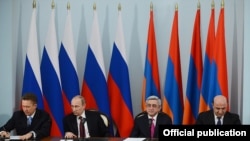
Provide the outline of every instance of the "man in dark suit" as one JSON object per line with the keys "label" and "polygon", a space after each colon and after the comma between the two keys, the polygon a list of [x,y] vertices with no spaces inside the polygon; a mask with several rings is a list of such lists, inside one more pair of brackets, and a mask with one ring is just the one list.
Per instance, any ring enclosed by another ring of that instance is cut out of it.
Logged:
{"label": "man in dark suit", "polygon": [[42,139],[42,138],[50,136],[50,132],[52,123],[51,119],[48,113],[42,110],[38,109],[37,108],[37,99],[36,95],[29,93],[22,96],[22,100],[21,102],[22,106],[22,110],[14,112],[12,116],[7,122],[5,125],[0,128],[0,136],[2,137],[9,138],[10,136],[10,131],[14,129],[15,129],[16,133],[20,138],[21,140],[34,139]]}
{"label": "man in dark suit", "polygon": [[[96,111],[90,110],[85,110],[86,104],[84,97],[80,96],[82,95],[76,95],[71,101],[71,103],[72,113],[65,116],[63,120],[63,125],[65,134],[65,138],[79,138],[98,137],[106,137],[110,136],[109,126],[105,125],[104,121],[101,117],[100,113]],[[82,136],[81,137],[80,128],[83,128],[84,132]],[[80,116],[81,118],[82,116],[83,120],[79,119]],[[82,122],[82,126],[81,124]]]}
{"label": "man in dark suit", "polygon": [[238,114],[232,113],[227,111],[227,106],[228,106],[226,97],[222,95],[218,95],[214,97],[213,104],[213,109],[211,110],[206,111],[199,114],[196,121],[196,124],[215,125],[219,124],[220,125],[233,125],[237,124],[240,125],[241,123],[240,119]]}
{"label": "man in dark suit", "polygon": [[172,119],[166,113],[160,112],[161,110],[161,100],[156,96],[151,96],[146,99],[146,111],[143,112],[137,115],[134,120],[134,125],[130,135],[132,137],[139,137],[154,138],[158,138],[159,134],[158,127],[160,125],[164,125],[168,124],[171,125],[172,123]]}

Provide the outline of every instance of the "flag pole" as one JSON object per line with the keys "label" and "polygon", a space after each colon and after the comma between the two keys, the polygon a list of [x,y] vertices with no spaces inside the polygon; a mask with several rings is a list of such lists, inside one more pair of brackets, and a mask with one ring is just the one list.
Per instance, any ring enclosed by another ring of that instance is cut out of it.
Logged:
{"label": "flag pole", "polygon": [[213,10],[215,6],[214,0],[212,0],[211,7]]}
{"label": "flag pole", "polygon": [[95,12],[96,8],[96,3],[94,3],[93,5],[93,9]]}
{"label": "flag pole", "polygon": [[36,0],[33,0],[32,6],[34,10],[35,7],[36,9]]}
{"label": "flag pole", "polygon": [[221,8],[224,8],[224,0],[222,0],[221,3]]}
{"label": "flag pole", "polygon": [[118,7],[118,11],[121,11],[121,4],[119,2]]}
{"label": "flag pole", "polygon": [[70,2],[68,2],[67,5],[67,10],[70,10]]}
{"label": "flag pole", "polygon": [[54,0],[52,0],[51,7],[53,10],[55,8],[55,4]]}
{"label": "flag pole", "polygon": [[150,6],[150,11],[154,10],[153,9],[153,3],[151,1]]}

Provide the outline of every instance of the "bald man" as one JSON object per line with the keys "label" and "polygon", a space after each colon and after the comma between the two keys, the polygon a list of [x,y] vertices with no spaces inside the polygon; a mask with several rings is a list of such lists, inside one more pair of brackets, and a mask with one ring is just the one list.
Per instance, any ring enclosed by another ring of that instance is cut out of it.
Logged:
{"label": "bald man", "polygon": [[240,119],[238,114],[232,113],[227,111],[227,107],[228,105],[226,97],[222,95],[218,95],[214,97],[213,104],[213,109],[200,113],[197,118],[196,123],[196,124],[205,125],[240,125],[241,123]]}

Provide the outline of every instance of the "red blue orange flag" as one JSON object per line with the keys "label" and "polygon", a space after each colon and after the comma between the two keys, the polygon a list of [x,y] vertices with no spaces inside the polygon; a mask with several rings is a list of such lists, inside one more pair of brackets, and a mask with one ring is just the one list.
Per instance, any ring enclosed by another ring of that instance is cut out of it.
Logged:
{"label": "red blue orange flag", "polygon": [[43,50],[41,65],[42,86],[44,94],[45,99],[46,99],[44,104],[45,108],[45,109],[50,115],[52,119],[52,121],[51,136],[60,137],[64,136],[63,135],[63,129],[62,120],[64,116],[63,104],[61,86],[60,73],[59,66],[58,51],[58,47],[56,34],[55,21],[55,11],[53,7],[52,8],[52,12],[51,14],[49,27],[45,43]]}
{"label": "red blue orange flag", "polygon": [[145,106],[145,101],[149,96],[154,95],[160,97],[161,97],[160,90],[160,81],[159,76],[158,63],[157,52],[155,35],[154,26],[153,7],[151,2],[150,13],[150,18],[149,22],[148,35],[147,46],[145,63],[144,76],[142,90],[142,102],[141,100],[142,111],[144,111],[146,107]]}
{"label": "red blue orange flag", "polygon": [[211,104],[213,98],[210,93],[211,93],[212,86],[213,82],[209,82],[211,81],[214,79],[215,79],[211,72],[212,70],[212,65],[215,48],[215,15],[214,6],[214,2],[212,2],[211,9],[210,21],[209,24],[207,36],[206,47],[205,55],[204,60],[204,67],[202,79],[202,91],[200,97],[200,101],[199,112],[202,112],[210,109],[209,105]]}
{"label": "red blue orange flag", "polygon": [[74,44],[72,28],[71,15],[70,9],[68,7],[67,15],[64,32],[63,40],[62,40],[59,52],[59,60],[60,74],[61,78],[62,92],[64,107],[65,114],[67,114],[71,113],[71,100],[75,95],[79,95],[80,94],[78,77],[77,72],[76,58]]}
{"label": "red blue orange flag", "polygon": [[194,124],[199,113],[199,104],[201,88],[202,79],[202,75],[203,69],[201,44],[200,31],[200,3],[198,3],[198,8],[196,14],[193,31],[193,35],[191,49],[188,75],[186,92],[184,109],[183,118],[183,124]]}
{"label": "red blue orange flag", "polygon": [[228,86],[227,67],[227,62],[226,51],[225,36],[224,17],[224,1],[222,0],[221,4],[221,8],[218,22],[217,27],[216,37],[215,42],[216,51],[215,52],[215,65],[216,69],[215,70],[217,78],[216,80],[217,82],[213,84],[217,84],[215,88],[215,95],[222,95],[226,97],[228,100]]}
{"label": "red blue orange flag", "polygon": [[182,124],[183,116],[183,99],[182,78],[181,69],[180,54],[179,45],[178,24],[178,5],[176,5],[173,23],[169,49],[169,55],[167,65],[166,75],[164,92],[163,105],[163,112],[165,112],[170,115],[171,119],[172,117],[173,124]]}
{"label": "red blue orange flag", "polygon": [[110,106],[110,104],[108,94],[108,89],[107,85],[105,68],[104,63],[102,47],[101,40],[98,23],[98,17],[96,9],[94,9],[94,13],[93,20],[92,28],[89,45],[88,46],[86,62],[85,66],[84,79],[82,85],[82,91],[81,93],[84,97],[87,102],[86,107],[86,109],[96,109],[104,113],[111,119]]}
{"label": "red blue orange flag", "polygon": [[40,64],[39,53],[37,36],[36,17],[36,7],[33,7],[33,9],[30,26],[28,42],[27,51],[25,62],[24,73],[23,82],[22,95],[26,93],[31,92],[37,96],[38,102],[37,107],[41,109],[44,109],[43,99],[42,86],[40,68]]}
{"label": "red blue orange flag", "polygon": [[113,49],[111,59],[110,67],[108,77],[108,88],[109,92],[110,106],[112,118],[117,128],[118,134],[121,137],[128,137],[130,134],[131,130],[133,126],[133,113],[131,96],[128,65],[127,64],[126,49],[123,31],[122,19],[121,10],[119,10],[118,15],[118,19],[116,33],[116,37],[113,45]]}

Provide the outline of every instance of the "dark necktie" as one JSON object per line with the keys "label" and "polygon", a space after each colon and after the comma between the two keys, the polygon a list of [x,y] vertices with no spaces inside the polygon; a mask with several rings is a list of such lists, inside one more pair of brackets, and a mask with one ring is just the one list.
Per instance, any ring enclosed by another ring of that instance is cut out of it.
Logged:
{"label": "dark necktie", "polygon": [[27,118],[27,126],[30,126],[32,122],[32,118],[33,117],[29,116]]}
{"label": "dark necktie", "polygon": [[84,120],[82,116],[80,116],[79,119],[80,119],[79,128],[80,132],[80,136],[81,138],[85,137],[85,133],[84,124]]}
{"label": "dark necktie", "polygon": [[153,118],[149,120],[151,120],[150,130],[151,132],[150,131],[151,135],[151,138],[155,137],[154,136],[155,125],[154,124],[154,119]]}
{"label": "dark necktie", "polygon": [[217,125],[221,125],[221,117],[217,117],[218,121],[217,120]]}

